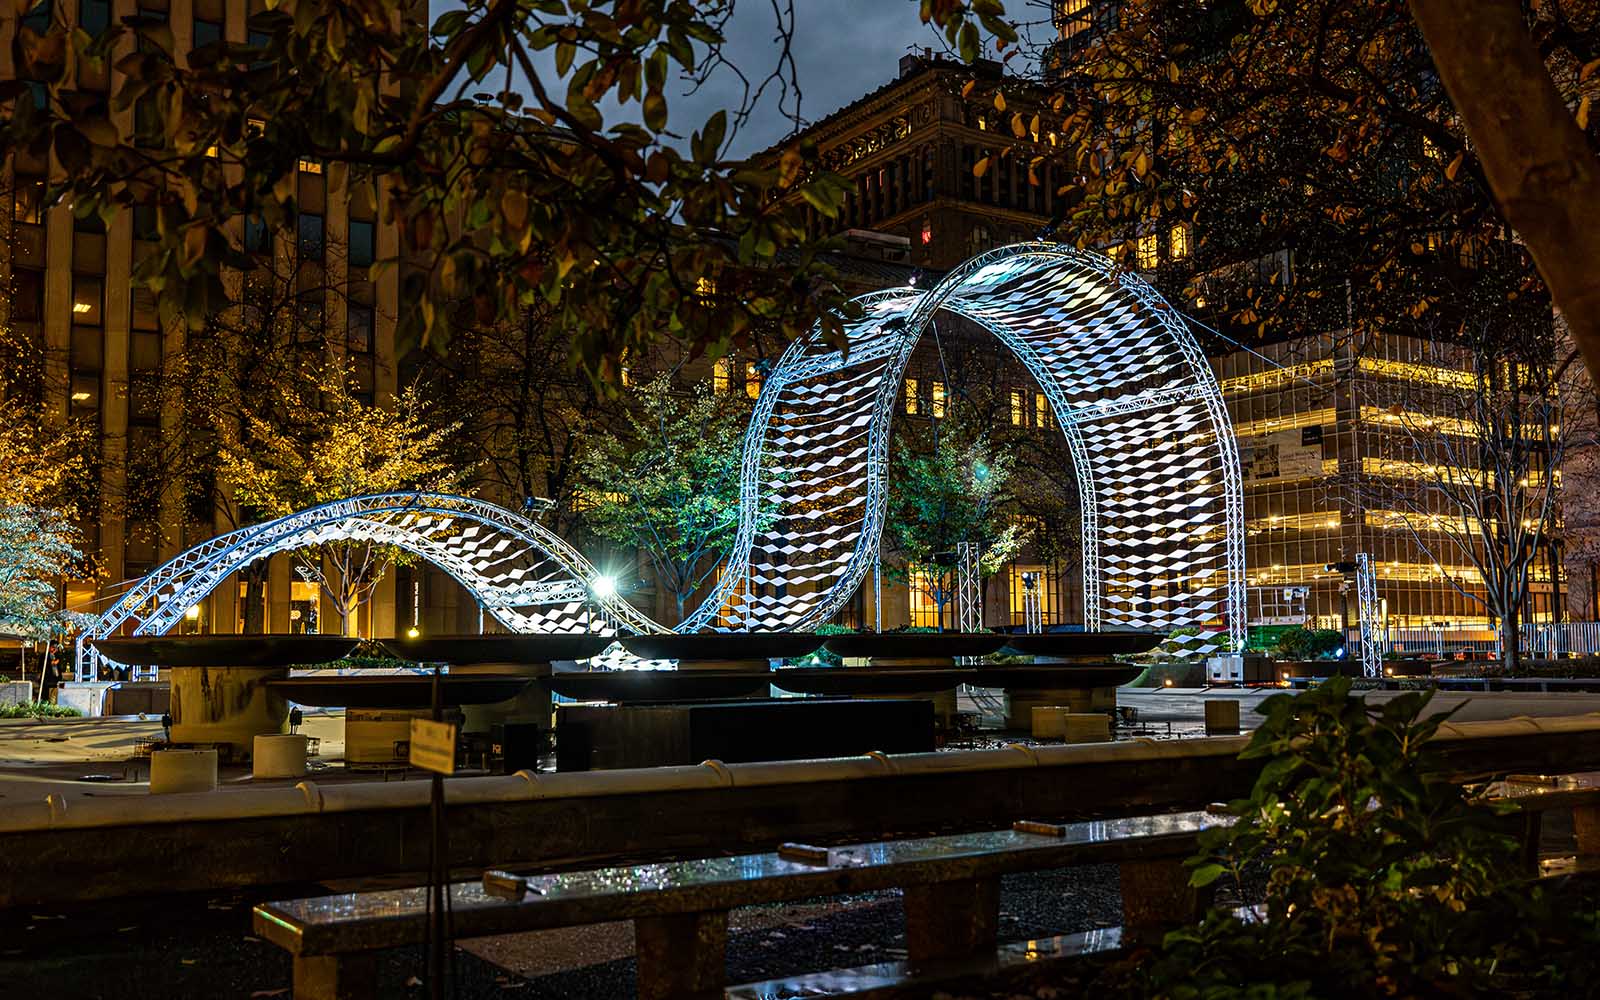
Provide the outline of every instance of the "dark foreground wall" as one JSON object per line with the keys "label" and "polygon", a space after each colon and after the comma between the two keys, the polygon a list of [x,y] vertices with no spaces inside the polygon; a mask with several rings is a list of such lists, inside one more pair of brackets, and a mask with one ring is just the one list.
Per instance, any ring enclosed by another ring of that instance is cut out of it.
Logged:
{"label": "dark foreground wall", "polygon": [[[471,874],[491,865],[569,867],[607,861],[769,849],[782,841],[867,839],[959,829],[1005,827],[1019,818],[1075,819],[1192,807],[1245,794],[1259,766],[1236,759],[1245,737],[1176,742],[1007,750],[780,764],[726,765],[716,762],[694,768],[450,781],[449,816],[451,864]],[[100,816],[62,815],[51,827],[0,832],[0,906],[191,890],[421,873],[428,857],[426,781],[300,789],[315,806],[284,814],[117,822],[109,804]],[[1566,772],[1600,767],[1600,718],[1456,724],[1438,743],[1453,773],[1463,779],[1518,772]],[[191,816],[244,802],[246,795],[285,795],[229,791],[188,798]],[[138,798],[128,808],[146,813],[168,804]]]}

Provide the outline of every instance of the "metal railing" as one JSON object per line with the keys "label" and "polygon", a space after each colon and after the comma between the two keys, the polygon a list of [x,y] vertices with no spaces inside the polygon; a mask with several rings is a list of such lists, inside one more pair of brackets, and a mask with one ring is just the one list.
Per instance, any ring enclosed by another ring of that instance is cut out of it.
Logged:
{"label": "metal railing", "polygon": [[[1432,655],[1444,659],[1460,655],[1499,656],[1499,643],[1493,630],[1485,627],[1389,627],[1377,628],[1377,639],[1383,653]],[[1520,630],[1522,655],[1526,658],[1556,658],[1600,655],[1600,622],[1525,623]],[[1361,629],[1353,627],[1347,631],[1346,638],[1349,650],[1360,649]]]}

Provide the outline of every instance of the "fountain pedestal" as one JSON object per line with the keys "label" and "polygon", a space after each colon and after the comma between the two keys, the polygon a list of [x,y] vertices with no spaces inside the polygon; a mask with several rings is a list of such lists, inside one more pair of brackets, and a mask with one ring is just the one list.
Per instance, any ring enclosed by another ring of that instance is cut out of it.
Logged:
{"label": "fountain pedestal", "polygon": [[171,671],[171,741],[182,744],[214,744],[222,758],[233,761],[250,759],[255,736],[280,734],[285,731],[289,710],[287,701],[266,683],[287,676],[287,668],[280,666],[172,666]]}

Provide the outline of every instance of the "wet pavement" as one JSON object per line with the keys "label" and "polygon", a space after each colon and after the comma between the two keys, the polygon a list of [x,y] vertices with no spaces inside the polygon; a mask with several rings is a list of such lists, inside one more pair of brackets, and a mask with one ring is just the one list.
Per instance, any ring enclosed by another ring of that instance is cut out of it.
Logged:
{"label": "wet pavement", "polygon": [[[286,886],[263,893],[50,907],[0,914],[0,978],[7,996],[144,1000],[289,997],[289,955],[250,933],[250,907],[256,900],[287,898],[319,891],[312,886]],[[734,911],[729,942],[728,972],[731,983],[902,958],[904,923],[896,891]],[[456,997],[611,998],[631,996],[634,985],[631,933],[623,923],[468,941],[455,952]],[[1120,903],[1115,867],[1092,866],[1008,877],[1003,881],[1001,937],[1020,939],[1118,924]],[[385,951],[380,966],[380,996],[426,997],[421,948]]]}

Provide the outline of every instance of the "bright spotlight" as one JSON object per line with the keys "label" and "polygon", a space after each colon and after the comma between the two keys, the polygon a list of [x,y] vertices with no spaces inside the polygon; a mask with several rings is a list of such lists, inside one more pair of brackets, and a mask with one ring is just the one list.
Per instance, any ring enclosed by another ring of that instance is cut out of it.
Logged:
{"label": "bright spotlight", "polygon": [[591,583],[591,590],[595,597],[602,599],[608,599],[615,596],[617,592],[617,582],[615,578],[609,575],[598,575]]}
{"label": "bright spotlight", "polygon": [[415,625],[407,629],[407,637],[414,639],[420,637],[420,631]]}

